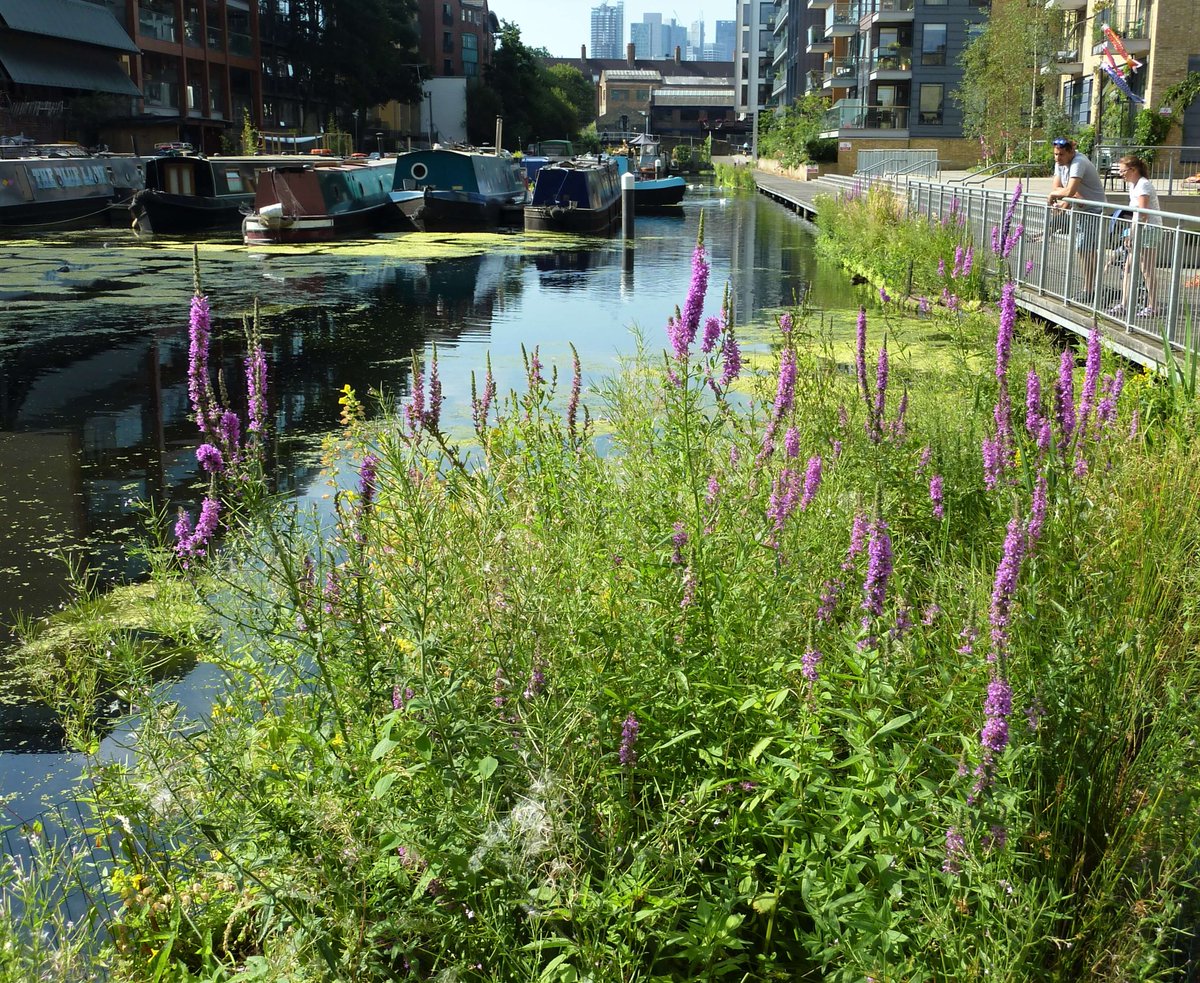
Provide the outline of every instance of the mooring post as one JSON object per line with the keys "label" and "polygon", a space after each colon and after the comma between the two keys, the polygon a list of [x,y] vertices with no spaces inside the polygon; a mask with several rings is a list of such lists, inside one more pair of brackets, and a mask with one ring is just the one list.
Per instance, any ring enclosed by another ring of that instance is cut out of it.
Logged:
{"label": "mooring post", "polygon": [[632,173],[627,172],[621,175],[622,234],[627,239],[633,239],[635,230],[634,211],[634,190],[636,179]]}

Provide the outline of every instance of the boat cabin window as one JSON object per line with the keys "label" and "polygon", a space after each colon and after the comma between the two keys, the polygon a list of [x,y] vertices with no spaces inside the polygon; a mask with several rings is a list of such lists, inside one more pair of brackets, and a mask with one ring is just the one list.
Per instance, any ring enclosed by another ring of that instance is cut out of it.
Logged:
{"label": "boat cabin window", "polygon": [[166,165],[166,191],[172,194],[187,195],[195,194],[195,190],[191,162],[182,161],[178,163],[171,163]]}
{"label": "boat cabin window", "polygon": [[224,172],[230,193],[241,193],[246,190],[243,181],[242,173],[235,168],[229,168]]}

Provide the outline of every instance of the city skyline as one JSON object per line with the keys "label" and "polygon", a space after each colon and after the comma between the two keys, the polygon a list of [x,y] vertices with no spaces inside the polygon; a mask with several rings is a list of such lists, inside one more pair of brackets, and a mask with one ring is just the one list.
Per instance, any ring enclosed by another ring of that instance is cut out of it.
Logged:
{"label": "city skyline", "polygon": [[[522,42],[531,47],[545,47],[554,57],[578,57],[581,45],[586,45],[591,56],[591,11],[601,0],[573,0],[555,7],[555,15],[547,18],[545,0],[490,0],[489,9],[502,21],[512,21],[520,27]],[[623,45],[628,42],[630,25],[641,21],[645,13],[662,13],[665,22],[674,18],[679,25],[689,29],[694,21],[704,20],[706,40],[715,37],[716,20],[736,20],[736,4],[729,0],[625,0]]]}

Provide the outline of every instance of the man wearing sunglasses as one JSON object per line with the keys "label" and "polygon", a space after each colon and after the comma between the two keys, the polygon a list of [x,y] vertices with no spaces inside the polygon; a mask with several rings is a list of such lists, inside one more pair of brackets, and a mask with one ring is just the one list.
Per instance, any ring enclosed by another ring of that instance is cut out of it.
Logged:
{"label": "man wearing sunglasses", "polygon": [[1048,197],[1049,206],[1063,210],[1074,204],[1082,209],[1076,220],[1076,247],[1083,281],[1083,291],[1074,299],[1090,304],[1094,297],[1095,256],[1101,223],[1101,212],[1089,202],[1106,202],[1106,197],[1101,179],[1095,167],[1087,157],[1077,152],[1073,140],[1058,138],[1052,141],[1055,164],[1053,185]]}

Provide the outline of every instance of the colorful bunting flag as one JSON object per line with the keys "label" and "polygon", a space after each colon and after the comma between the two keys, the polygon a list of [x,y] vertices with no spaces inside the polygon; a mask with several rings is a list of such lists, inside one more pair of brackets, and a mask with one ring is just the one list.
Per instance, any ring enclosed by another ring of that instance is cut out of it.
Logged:
{"label": "colorful bunting flag", "polygon": [[1108,64],[1103,64],[1101,66],[1121,92],[1122,92],[1133,102],[1139,104],[1143,104],[1144,100],[1132,92],[1125,77],[1118,71]]}

